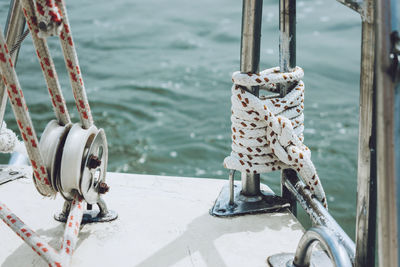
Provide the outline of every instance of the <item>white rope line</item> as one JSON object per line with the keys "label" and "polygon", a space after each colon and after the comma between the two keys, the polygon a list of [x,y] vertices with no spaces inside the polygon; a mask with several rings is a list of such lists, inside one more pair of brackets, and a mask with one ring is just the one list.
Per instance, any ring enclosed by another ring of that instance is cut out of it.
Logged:
{"label": "white rope line", "polygon": [[[31,0],[22,0],[21,3],[23,12],[27,22],[28,27],[31,33],[34,46],[35,46],[36,52],[48,89],[51,99],[52,104],[56,117],[58,121],[61,125],[66,125],[71,122],[69,114],[67,108],[65,100],[62,93],[54,63],[49,50],[47,43],[46,38],[40,38],[39,34],[38,19],[36,19],[35,14],[34,2]],[[37,1],[37,6],[39,3]]]}
{"label": "white rope line", "polygon": [[83,205],[86,203],[82,198],[76,194],[74,199],[72,202],[71,207],[65,227],[63,240],[60,251],[58,252],[30,228],[10,210],[4,204],[0,202],[0,218],[23,240],[41,257],[52,267],[65,267],[70,265],[71,257],[76,246],[77,241],[84,209]]}
{"label": "white rope line", "polygon": [[[304,105],[304,84],[301,80],[304,74],[300,67],[296,67],[291,73],[280,73],[278,68],[271,68],[256,74],[235,72],[232,77],[233,83],[231,100],[232,104],[232,113],[231,117],[232,127],[232,154],[224,159],[224,164],[226,168],[249,173],[262,173],[289,168],[296,170],[314,195],[327,207],[325,193],[311,159],[311,151],[303,143],[304,117],[303,113]],[[277,84],[287,85],[296,83],[295,87],[284,97],[274,96],[258,98],[248,91],[253,86],[258,86],[273,93],[277,91]]]}
{"label": "white rope line", "polygon": [[37,23],[40,29],[39,37],[44,38],[51,36],[59,35],[61,31],[62,26],[62,22],[61,11],[56,4],[54,0],[35,0],[36,4],[36,11]]}
{"label": "white rope line", "polygon": [[69,22],[64,0],[56,0],[56,3],[61,10],[63,26],[59,35],[62,49],[67,70],[69,73],[70,81],[73,91],[76,104],[80,117],[81,124],[84,129],[88,129],[93,124],[93,120],[89,104],[87,97],[82,75],[80,68],[78,59],[73,40],[71,29]]}
{"label": "white rope line", "polygon": [[50,184],[48,172],[44,164],[44,161],[39,148],[39,142],[30,117],[24,96],[21,89],[5,40],[0,28],[0,68],[4,84],[5,84],[9,98],[18,126],[26,147],[33,169],[35,186],[41,195],[48,196],[53,196],[57,193]]}
{"label": "white rope line", "polygon": [[[54,110],[59,123],[63,125],[71,122],[58,80],[55,68],[46,41],[47,36],[59,35],[60,40],[76,103],[80,116],[82,127],[86,129],[93,125],[93,121],[82,78],[64,3],[60,0],[35,0],[22,0],[22,8],[31,33],[36,50],[52,101]],[[0,28],[0,65],[1,75],[7,90],[10,101],[33,168],[34,183],[38,191],[45,196],[53,196],[57,193],[49,182],[50,178],[38,145],[38,139],[32,123],[24,97],[3,35]],[[82,197],[76,194],[73,200],[65,229],[63,242],[60,254],[56,251],[30,229],[14,214],[0,201],[0,218],[35,251],[48,262],[50,266],[69,266],[71,256],[76,245],[83,213],[83,207],[85,203]],[[0,150],[3,146],[5,152],[16,146],[10,143],[16,140],[16,135],[4,127],[0,132]]]}

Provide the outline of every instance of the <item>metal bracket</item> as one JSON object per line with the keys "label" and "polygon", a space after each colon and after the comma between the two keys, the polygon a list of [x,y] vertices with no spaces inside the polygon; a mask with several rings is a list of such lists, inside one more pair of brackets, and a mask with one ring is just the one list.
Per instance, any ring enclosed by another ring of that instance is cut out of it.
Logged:
{"label": "metal bracket", "polygon": [[398,82],[400,78],[400,39],[399,32],[395,31],[391,33],[391,50],[390,55],[391,65],[390,70],[393,82]]}
{"label": "metal bracket", "polygon": [[4,184],[8,182],[22,178],[26,178],[26,174],[22,172],[16,171],[0,165],[0,185]]}
{"label": "metal bracket", "polygon": [[[104,200],[101,197],[97,203],[99,210],[92,210],[91,208],[91,204],[88,204],[88,209],[84,211],[81,224],[95,223],[104,222],[109,222],[114,220],[118,218],[118,214],[114,211],[108,209],[106,204]],[[54,214],[54,219],[60,222],[66,222],[69,212],[71,206],[71,202],[69,201],[65,201],[64,204],[63,210],[59,213]]]}
{"label": "metal bracket", "polygon": [[219,217],[228,217],[249,214],[254,214],[271,212],[275,212],[290,207],[288,201],[279,196],[275,195],[270,189],[265,186],[264,190],[261,190],[259,195],[253,196],[246,196],[242,194],[242,186],[234,183],[234,175],[235,171],[230,171],[230,181],[229,185],[225,185],[222,189],[213,207],[210,211],[211,215]]}

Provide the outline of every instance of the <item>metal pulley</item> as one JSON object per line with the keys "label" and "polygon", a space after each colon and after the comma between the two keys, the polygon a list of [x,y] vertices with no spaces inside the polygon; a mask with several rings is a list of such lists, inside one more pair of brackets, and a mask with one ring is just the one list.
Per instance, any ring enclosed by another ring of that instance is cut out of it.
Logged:
{"label": "metal pulley", "polygon": [[99,202],[100,194],[106,192],[108,188],[105,184],[105,179],[107,168],[108,151],[106,137],[103,129],[98,129],[94,125],[87,129],[83,129],[80,124],[69,124],[65,126],[61,126],[54,120],[48,123],[40,141],[40,149],[43,154],[46,167],[49,173],[52,187],[58,192],[68,201],[73,200],[74,192],[78,192],[82,196],[88,204],[95,204]]}

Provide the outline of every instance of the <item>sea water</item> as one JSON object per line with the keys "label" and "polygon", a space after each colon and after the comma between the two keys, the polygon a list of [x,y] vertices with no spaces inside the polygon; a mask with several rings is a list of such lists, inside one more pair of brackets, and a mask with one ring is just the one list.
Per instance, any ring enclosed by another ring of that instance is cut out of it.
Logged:
{"label": "sea water", "polygon": [[[191,1],[185,0],[139,0],[91,1],[67,0],[67,6],[73,34],[88,96],[96,125],[105,129],[109,145],[109,171],[134,173],[227,179],[229,173],[222,165],[223,160],[230,152],[230,100],[231,74],[239,68],[242,1],[222,0]],[[297,2],[297,64],[305,70],[305,143],[312,151],[312,159],[317,169],[328,197],[330,211],[350,236],[354,238],[355,226],[359,83],[361,21],[358,14],[335,1],[303,0]],[[41,70],[30,37],[24,43],[20,52],[17,70],[36,130],[39,134],[54,116]],[[278,44],[279,37],[278,26],[279,17],[277,1],[264,1],[260,69],[278,66],[279,55]],[[75,107],[58,40],[50,37],[49,43],[72,118],[76,123],[79,119]],[[280,191],[279,173],[262,175],[262,181],[276,191]],[[4,30],[9,1],[0,1],[0,23]],[[10,106],[5,117],[8,124],[14,131],[18,131]],[[306,214],[300,213],[300,220],[307,224]]]}

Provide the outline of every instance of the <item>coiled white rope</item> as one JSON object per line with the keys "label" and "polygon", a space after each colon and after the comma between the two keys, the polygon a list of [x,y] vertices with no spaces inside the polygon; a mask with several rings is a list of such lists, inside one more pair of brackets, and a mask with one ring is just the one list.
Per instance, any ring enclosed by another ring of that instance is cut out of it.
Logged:
{"label": "coiled white rope", "polygon": [[[304,73],[300,67],[296,67],[291,73],[280,73],[278,68],[267,69],[257,74],[235,72],[232,77],[233,83],[231,100],[232,104],[232,113],[231,117],[232,127],[232,154],[224,159],[224,164],[226,168],[249,173],[262,173],[289,168],[295,169],[306,183],[313,194],[327,207],[325,193],[311,159],[311,151],[303,143],[304,117],[303,113],[304,105],[304,84],[302,80]],[[258,98],[249,92],[249,88],[256,86],[271,92],[276,92],[278,84],[288,85],[293,83],[297,85],[284,97],[274,96]]]}
{"label": "coiled white rope", "polygon": [[22,154],[27,155],[26,149],[24,144],[22,141],[18,140],[18,138],[14,132],[12,130],[8,129],[6,124],[3,120],[0,131],[0,152],[3,153],[10,153],[17,152]]}

